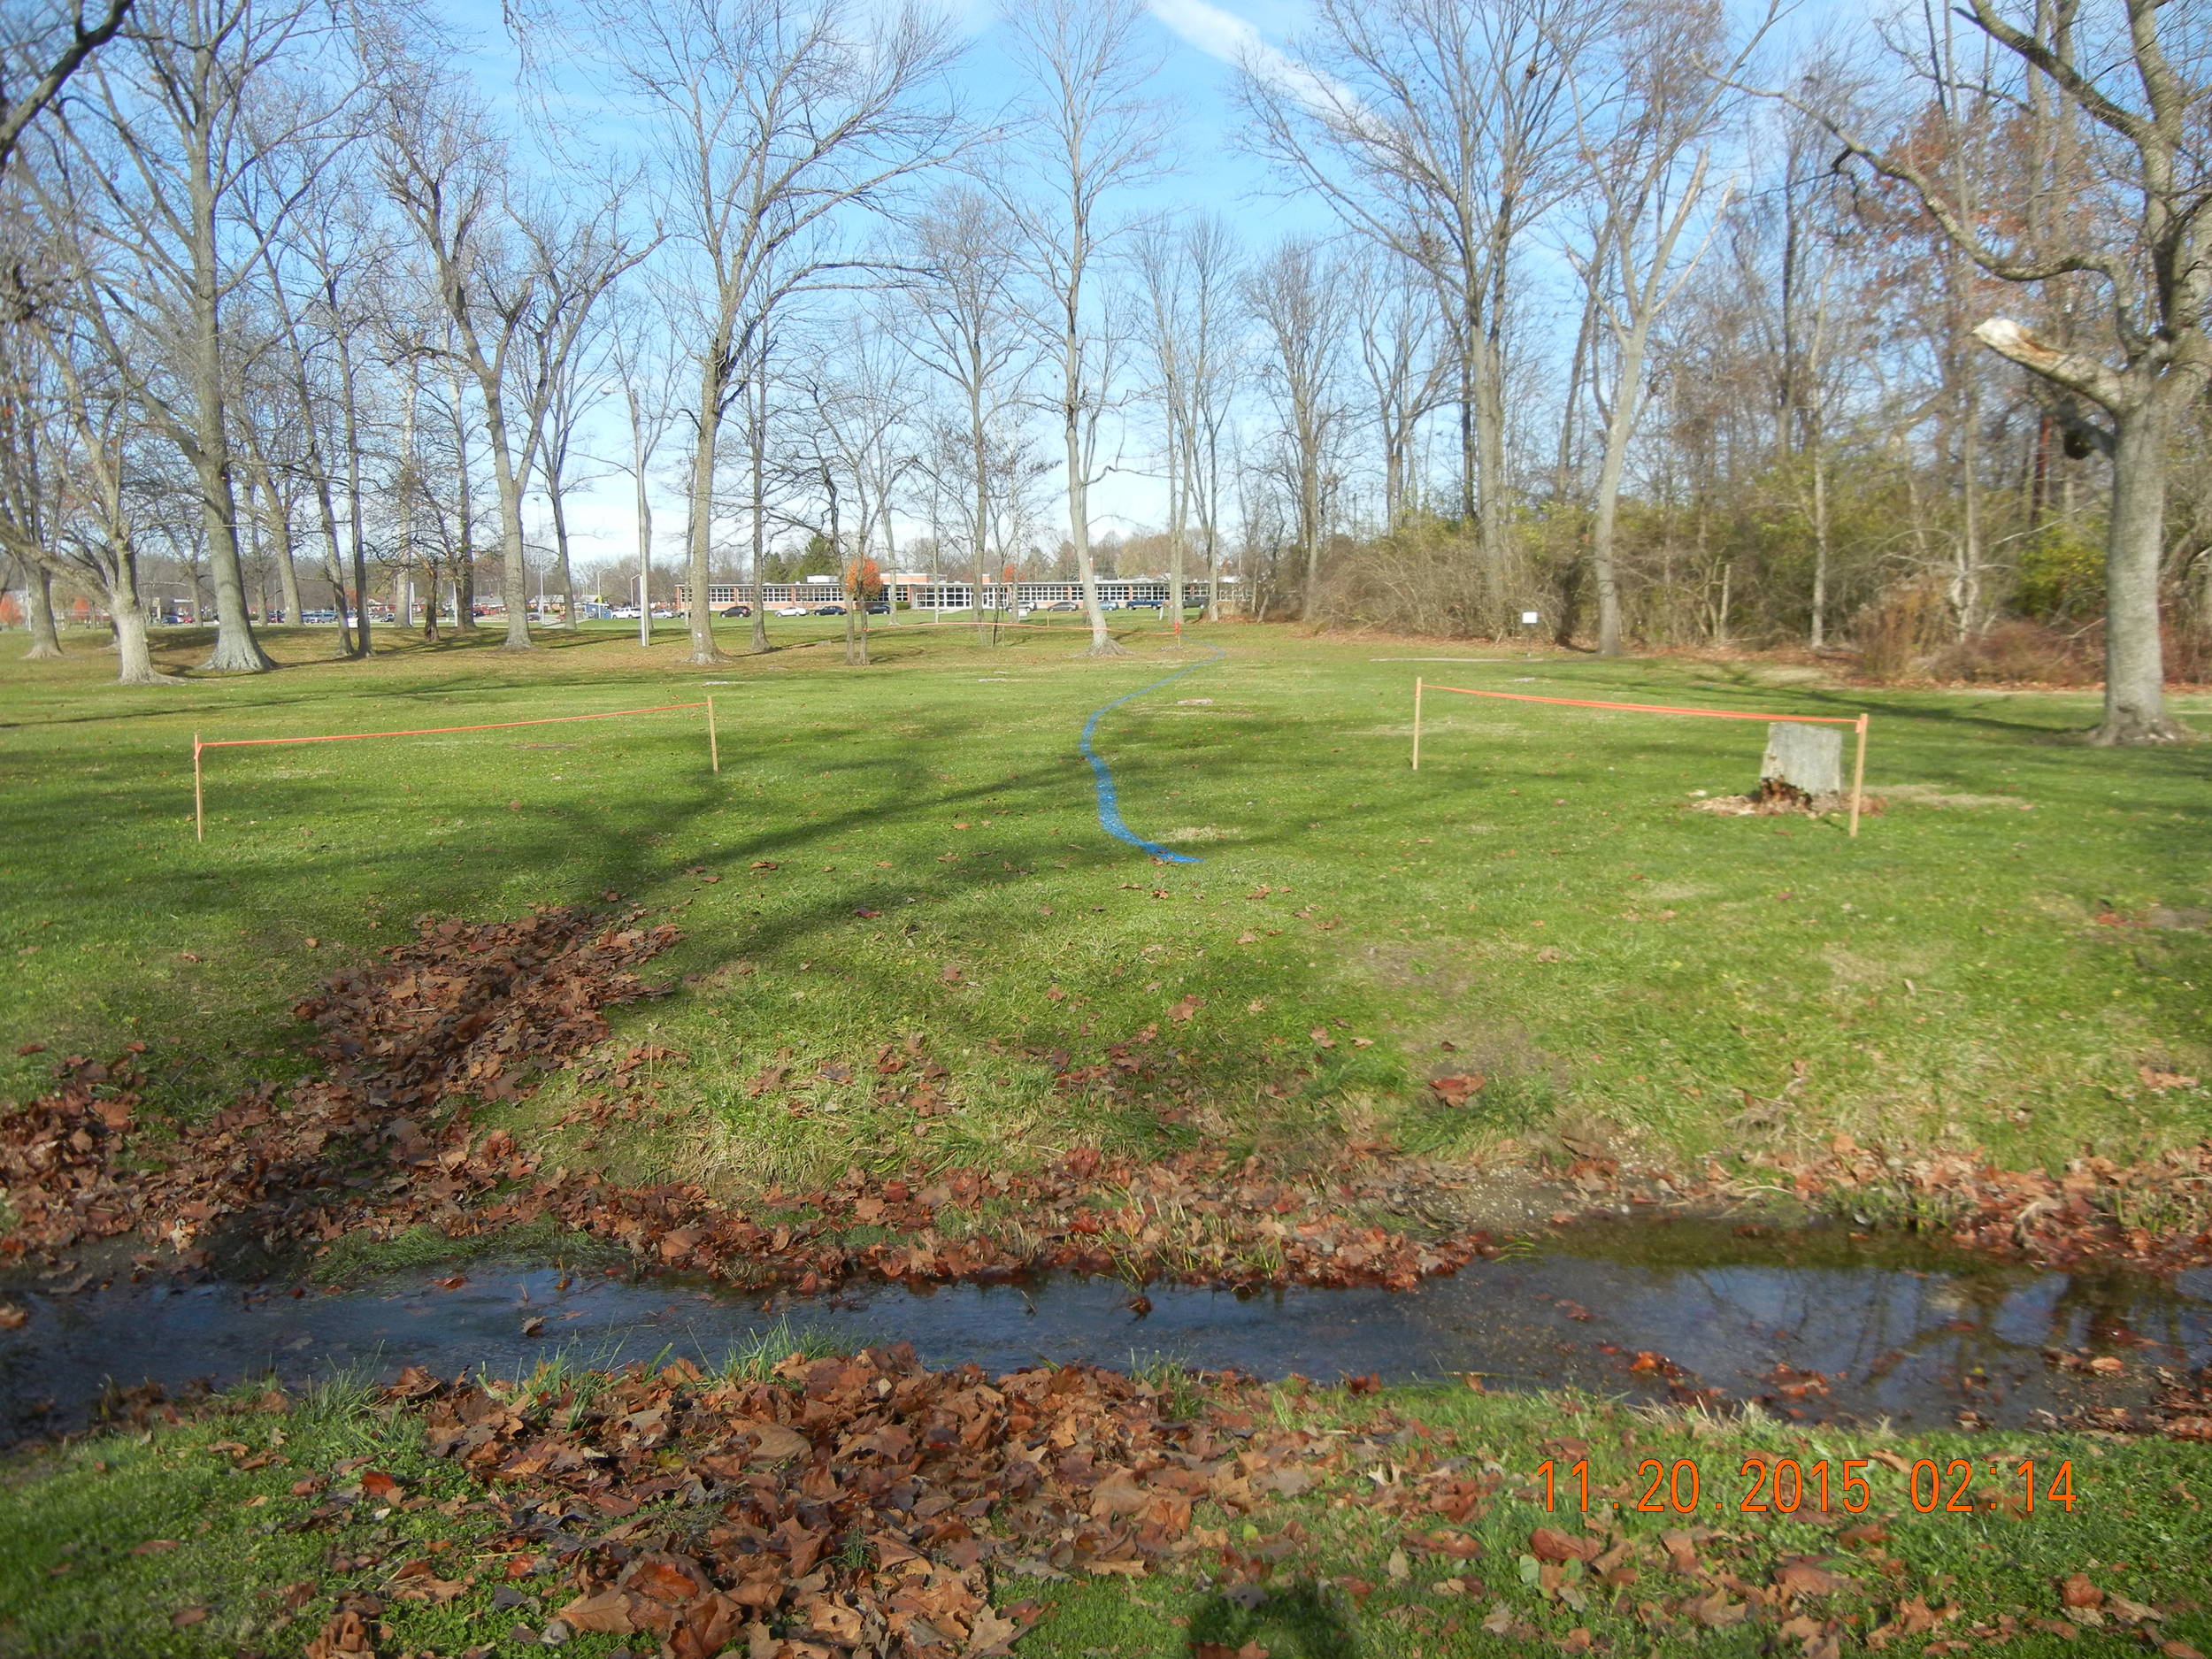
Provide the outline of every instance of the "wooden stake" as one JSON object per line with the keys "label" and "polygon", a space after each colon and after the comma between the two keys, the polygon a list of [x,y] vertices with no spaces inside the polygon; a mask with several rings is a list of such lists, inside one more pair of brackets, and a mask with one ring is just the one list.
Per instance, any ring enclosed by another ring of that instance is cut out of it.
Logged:
{"label": "wooden stake", "polygon": [[1417,675],[1412,743],[1411,769],[1418,771],[1420,763],[1419,759],[1424,680]]}
{"label": "wooden stake", "polygon": [[1848,838],[1856,838],[1862,808],[1863,777],[1869,720],[1869,716],[1863,711],[1856,720],[1856,750],[1849,819]]}
{"label": "wooden stake", "polygon": [[196,818],[196,840],[204,841],[204,801],[201,735],[196,732],[193,741],[193,759]]}
{"label": "wooden stake", "polygon": [[714,701],[710,695],[706,701],[708,734],[710,739],[710,764],[712,772],[718,774],[718,744],[716,729]]}

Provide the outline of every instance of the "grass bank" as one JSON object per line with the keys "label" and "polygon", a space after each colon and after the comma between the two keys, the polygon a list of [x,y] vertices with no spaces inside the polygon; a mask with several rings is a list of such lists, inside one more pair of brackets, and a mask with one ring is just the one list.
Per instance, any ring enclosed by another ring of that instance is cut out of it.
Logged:
{"label": "grass bank", "polygon": [[[655,1110],[595,1124],[588,1107],[609,1085],[564,1078],[508,1118],[556,1160],[635,1180],[679,1174],[738,1187],[923,1156],[1023,1164],[1084,1142],[1126,1152],[1205,1142],[1284,1162],[1364,1140],[1454,1155],[1571,1139],[1670,1161],[1832,1137],[1985,1148],[2008,1164],[2055,1164],[2088,1147],[2120,1158],[2200,1136],[2212,1061],[2204,1021],[2209,749],[2096,752],[2063,741],[2093,716],[2085,695],[1841,689],[1776,671],[1321,640],[1249,626],[1196,631],[1228,657],[1106,717],[1098,733],[1132,826],[1203,862],[1163,865],[1101,832],[1076,737],[1088,712],[1191,660],[1138,634],[1133,657],[1098,663],[1048,635],[984,650],[964,631],[881,636],[874,667],[847,668],[814,622],[779,633],[790,648],[702,672],[610,625],[522,657],[387,632],[373,662],[329,663],[323,634],[273,632],[280,673],[126,691],[81,645],[58,664],[0,663],[0,903],[11,965],[0,1091],[34,1092],[52,1054],[149,1041],[156,1102],[196,1116],[249,1080],[301,1075],[293,1002],[334,968],[397,940],[425,910],[482,918],[617,892],[683,927],[664,966],[681,994],[616,1012],[619,1043],[649,1055],[616,1081]],[[1755,778],[1759,726],[1432,697],[1422,772],[1405,766],[1414,675],[1538,695],[1875,717],[1869,787],[1896,803],[1853,843],[1830,821],[1717,818],[1686,809],[1692,792],[1740,790]],[[462,725],[688,700],[718,698],[724,771],[710,774],[697,716],[210,754],[208,841],[190,836],[190,740]],[[879,1102],[874,1058],[911,1039],[942,1072],[931,1114]],[[1426,1086],[1438,1075],[1483,1079],[1458,1105]],[[157,649],[181,667],[202,642],[180,634]]]}

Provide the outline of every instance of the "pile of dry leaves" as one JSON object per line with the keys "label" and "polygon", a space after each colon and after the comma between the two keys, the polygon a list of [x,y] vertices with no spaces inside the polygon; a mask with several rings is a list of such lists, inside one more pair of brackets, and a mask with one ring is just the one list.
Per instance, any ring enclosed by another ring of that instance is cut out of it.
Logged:
{"label": "pile of dry leaves", "polygon": [[[296,1010],[315,1024],[324,1073],[282,1094],[269,1085],[170,1139],[139,1130],[137,1050],[116,1066],[69,1058],[52,1093],[0,1119],[0,1172],[17,1211],[0,1253],[52,1256],[81,1242],[134,1233],[190,1253],[223,1236],[274,1247],[431,1226],[463,1237],[547,1217],[628,1249],[644,1263],[808,1293],[862,1275],[888,1279],[996,1279],[1047,1269],[1214,1283],[1410,1286],[1494,1248],[1484,1236],[1449,1233],[1446,1177],[1417,1165],[1357,1164],[1323,1180],[1293,1185],[1201,1155],[1137,1162],[1080,1149],[1046,1171],[922,1171],[883,1179],[854,1172],[819,1191],[766,1194],[759,1218],[691,1185],[623,1187],[589,1173],[545,1171],[503,1131],[480,1132],[471,1121],[471,1103],[527,1094],[537,1069],[580,1056],[608,1035],[603,1009],[658,993],[635,970],[676,938],[673,927],[565,908],[505,925],[430,921],[367,967],[341,974]],[[879,1100],[924,1115],[941,1109],[948,1073],[916,1041],[886,1046],[873,1064]],[[675,1056],[649,1047],[593,1069],[639,1107],[641,1072]],[[1434,1210],[1429,1240],[1359,1216],[1417,1217]]]}
{"label": "pile of dry leaves", "polygon": [[[372,1654],[389,1601],[446,1604],[489,1586],[495,1606],[515,1609],[517,1642],[560,1644],[580,1632],[614,1633],[670,1659],[949,1659],[1003,1654],[1038,1614],[1015,1581],[1177,1570],[1227,1605],[1253,1609],[1279,1593],[1357,1605],[1382,1594],[1371,1627],[1455,1642],[1475,1631],[1578,1656],[1600,1647],[1590,1626],[1609,1618],[1687,1641],[1738,1627],[1789,1659],[1836,1659],[1848,1642],[1878,1650],[1901,1640],[1941,1654],[2098,1627],[2131,1630],[2169,1659],[2201,1659],[2164,1627],[2192,1603],[2136,1603],[2077,1574],[2016,1604],[1968,1605],[1895,1553],[1886,1525],[1870,1515],[1800,1513],[1786,1549],[1760,1529],[1681,1518],[1657,1530],[1632,1525],[1635,1481],[1593,1486],[1593,1512],[1496,1525],[1502,1502],[1527,1515],[1543,1496],[1527,1475],[1401,1411],[1327,1403],[1286,1427],[1275,1396],[1235,1376],[1190,1378],[1177,1394],[1085,1365],[988,1377],[973,1366],[933,1373],[902,1348],[810,1360],[795,1355],[761,1381],[703,1377],[691,1366],[545,1375],[521,1385],[403,1374],[386,1404],[419,1420],[432,1454],[457,1462],[495,1500],[452,1511],[495,1515],[494,1531],[465,1553],[378,1558],[380,1594],[349,1593],[310,1659]],[[322,1500],[304,1525],[337,1525],[357,1505],[404,1509],[433,1502],[356,1459],[316,1486]],[[1617,1435],[1626,1469],[1640,1455],[1635,1421],[1570,1408],[1540,1452],[1563,1464]],[[1202,1642],[1193,1624],[1194,1653],[1233,1659],[1244,1649]],[[1901,1475],[1910,1464],[1884,1450],[1874,1458]]]}
{"label": "pile of dry leaves", "polygon": [[[930,1372],[902,1348],[810,1362],[795,1356],[764,1382],[705,1379],[688,1365],[570,1378],[556,1389],[444,1381],[411,1371],[391,1394],[422,1418],[432,1451],[457,1460],[508,1502],[513,1532],[487,1548],[508,1551],[515,1578],[553,1565],[568,1594],[553,1617],[570,1632],[646,1632],[680,1659],[738,1650],[802,1659],[856,1653],[924,1659],[1002,1653],[1035,1615],[1034,1606],[991,1607],[992,1579],[1118,1572],[1141,1576],[1156,1563],[1225,1545],[1225,1535],[1193,1528],[1193,1503],[1207,1500],[1248,1512],[1284,1483],[1301,1489],[1344,1455],[1335,1440],[1261,1424],[1234,1379],[1217,1379],[1195,1417],[1183,1417],[1158,1390],[1118,1373],[1079,1366],[987,1377],[974,1367]],[[427,1563],[398,1569],[397,1595],[437,1600],[465,1589]]]}
{"label": "pile of dry leaves", "polygon": [[672,926],[641,927],[635,913],[611,919],[578,908],[541,910],[518,922],[477,926],[424,921],[415,941],[391,948],[371,967],[342,974],[296,1011],[315,1023],[326,1073],[285,1093],[268,1084],[172,1138],[138,1129],[142,1042],[110,1065],[72,1056],[61,1064],[53,1092],[0,1118],[0,1175],[16,1214],[0,1256],[52,1255],[79,1243],[135,1232],[186,1251],[220,1230],[242,1225],[271,1243],[313,1234],[327,1217],[366,1213],[395,1200],[414,1206],[450,1202],[494,1181],[526,1175],[506,1136],[472,1138],[465,1100],[513,1096],[536,1066],[589,1046],[609,1034],[601,1009],[654,994],[633,972],[675,938]]}
{"label": "pile of dry leaves", "polygon": [[[1818,1207],[1843,1207],[1873,1196],[1917,1226],[1942,1233],[1962,1247],[2022,1256],[2055,1268],[2121,1262],[2158,1271],[2212,1262],[2212,1141],[2171,1149],[2132,1165],[2091,1155],[2071,1161],[2062,1174],[2000,1169],[1977,1155],[1893,1150],[1863,1146],[1839,1133],[1817,1155],[1761,1154],[1753,1158],[1754,1168],[1772,1171],[1796,1197]],[[1717,1187],[1741,1187],[1742,1178],[1716,1169],[1709,1171]]]}

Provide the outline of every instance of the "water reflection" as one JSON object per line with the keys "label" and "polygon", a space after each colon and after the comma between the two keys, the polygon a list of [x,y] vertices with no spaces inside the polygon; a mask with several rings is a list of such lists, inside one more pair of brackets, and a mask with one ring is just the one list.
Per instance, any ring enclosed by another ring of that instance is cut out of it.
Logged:
{"label": "water reflection", "polygon": [[[691,1281],[576,1275],[532,1262],[474,1263],[457,1288],[440,1287],[452,1270],[422,1271],[336,1294],[211,1285],[113,1289],[65,1296],[18,1293],[34,1316],[23,1330],[0,1334],[0,1414],[19,1433],[77,1420],[104,1383],[228,1381],[270,1371],[292,1379],[340,1369],[523,1371],[556,1351],[604,1363],[674,1353],[711,1365],[786,1319],[848,1346],[905,1339],[933,1364],[973,1362],[997,1371],[1046,1361],[1125,1365],[1158,1360],[1326,1380],[1371,1372],[1395,1381],[1472,1371],[1497,1387],[1566,1385],[1648,1396],[1708,1389],[1809,1418],[1893,1417],[1947,1422],[1963,1409],[1995,1423],[2032,1423],[2038,1411],[2139,1397],[2147,1364],[2200,1365],[2212,1356],[2212,1275],[2191,1274],[2173,1285],[2120,1273],[2054,1274],[1817,1233],[1751,1236],[1690,1223],[1645,1222],[1570,1230],[1547,1253],[1480,1263],[1414,1293],[1290,1290],[1256,1296],[1154,1285],[1141,1316],[1118,1282],[1067,1279],[918,1292],[887,1286],[780,1306]],[[2114,1354],[2126,1363],[2116,1382],[2051,1366],[2047,1352]]]}

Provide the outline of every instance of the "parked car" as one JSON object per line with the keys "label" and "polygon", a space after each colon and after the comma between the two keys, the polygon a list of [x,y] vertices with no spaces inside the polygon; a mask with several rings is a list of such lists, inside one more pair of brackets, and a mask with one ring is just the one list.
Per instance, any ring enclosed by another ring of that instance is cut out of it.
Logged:
{"label": "parked car", "polygon": [[794,603],[780,605],[772,608],[772,614],[781,617],[803,617],[810,614],[809,609],[805,606]]}
{"label": "parked car", "polygon": [[1082,608],[1079,603],[1071,600],[1062,600],[1038,608],[1048,612],[1079,612]]}
{"label": "parked car", "polygon": [[831,603],[818,606],[813,608],[812,614],[821,616],[841,616],[847,614],[848,609],[843,603]]}
{"label": "parked car", "polygon": [[611,619],[623,620],[640,620],[641,612],[639,607],[634,606],[618,606],[611,608],[610,614]]}
{"label": "parked car", "polygon": [[888,603],[876,602],[867,605],[867,613],[872,615],[892,615],[892,607]]}
{"label": "parked car", "polygon": [[1160,611],[1164,610],[1164,602],[1158,600],[1131,601],[1125,608],[1131,610],[1141,609]]}
{"label": "parked car", "polygon": [[[740,603],[728,606],[718,614],[726,618],[742,618],[751,617],[753,613],[752,608],[749,604]],[[634,618],[637,613],[633,610],[629,614]]]}

